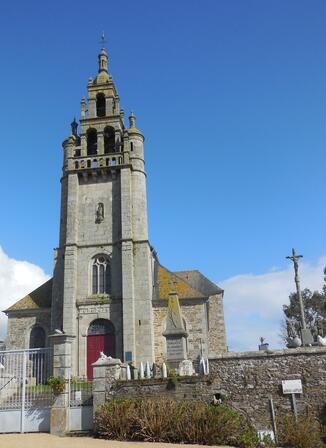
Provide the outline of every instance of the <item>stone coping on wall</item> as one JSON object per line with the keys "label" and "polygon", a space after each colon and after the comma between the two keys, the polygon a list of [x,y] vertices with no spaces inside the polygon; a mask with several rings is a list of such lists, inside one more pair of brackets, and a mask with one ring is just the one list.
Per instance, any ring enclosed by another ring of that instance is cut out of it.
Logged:
{"label": "stone coping on wall", "polygon": [[209,361],[214,361],[234,359],[266,358],[285,356],[315,355],[321,355],[326,354],[326,347],[315,346],[317,347],[304,347],[289,349],[275,349],[277,350],[270,349],[262,351],[235,352],[227,352],[218,354],[213,357],[209,358]]}
{"label": "stone coping on wall", "polygon": [[[163,384],[167,385],[171,380],[171,376],[166,378],[149,378],[130,380],[116,380],[114,387],[125,386],[130,387],[137,386],[141,387],[142,386],[150,386],[154,385]],[[211,380],[209,376],[194,375],[194,376],[177,376],[177,382],[188,383],[210,382]]]}

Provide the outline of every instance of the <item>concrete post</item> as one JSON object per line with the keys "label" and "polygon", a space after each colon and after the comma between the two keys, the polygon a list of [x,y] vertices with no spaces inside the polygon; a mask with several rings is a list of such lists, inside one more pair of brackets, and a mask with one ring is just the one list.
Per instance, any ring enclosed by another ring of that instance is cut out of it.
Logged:
{"label": "concrete post", "polygon": [[109,357],[100,357],[96,362],[92,364],[93,370],[93,406],[94,418],[97,407],[105,402],[106,398],[106,393],[110,394],[111,388],[114,382],[120,378],[121,370],[121,363],[120,359],[116,359]]}
{"label": "concrete post", "polygon": [[[64,334],[54,334],[49,336],[53,350],[53,376],[58,376],[63,377],[67,380],[69,380],[71,374],[72,360],[72,342],[75,337]],[[64,391],[56,396],[55,401],[51,409],[50,433],[59,436],[64,436],[69,430],[69,385],[67,381]]]}

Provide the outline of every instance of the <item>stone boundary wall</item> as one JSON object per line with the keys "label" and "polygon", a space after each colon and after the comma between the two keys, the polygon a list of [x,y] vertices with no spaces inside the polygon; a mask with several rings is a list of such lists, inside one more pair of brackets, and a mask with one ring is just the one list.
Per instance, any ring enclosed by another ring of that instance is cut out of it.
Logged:
{"label": "stone boundary wall", "polygon": [[283,395],[281,384],[282,380],[301,379],[303,387],[303,394],[296,394],[298,414],[310,412],[319,415],[326,404],[326,347],[310,347],[304,348],[257,352],[231,353],[222,354],[210,362],[210,369],[213,389],[226,394],[228,401],[233,407],[246,413],[258,429],[271,428],[271,415],[269,398],[273,398],[276,416],[284,412],[292,412],[291,395]]}
{"label": "stone boundary wall", "polygon": [[168,379],[164,378],[124,381],[118,381],[106,388],[106,400],[117,397],[122,398],[135,398],[139,397],[144,398],[171,398],[179,401],[186,400],[192,400],[211,401],[213,396],[211,389],[211,380],[209,376],[193,376],[189,377],[179,377],[175,387]]}
{"label": "stone boundary wall", "polygon": [[215,358],[210,360],[210,373],[206,376],[180,377],[174,389],[167,379],[150,379],[127,381],[112,381],[109,370],[101,377],[106,387],[102,387],[101,398],[94,401],[99,403],[112,398],[142,397],[146,396],[156,398],[160,396],[173,398],[179,400],[200,400],[211,402],[215,394],[220,394],[226,396],[226,403],[233,408],[237,409],[248,416],[258,430],[267,429],[272,429],[272,423],[269,399],[273,398],[276,416],[284,412],[288,413],[292,412],[291,395],[282,395],[281,380],[301,379],[303,386],[303,393],[296,395],[298,414],[313,413],[317,415],[322,411],[326,401],[326,347],[311,347],[305,348],[260,352],[224,353]]}

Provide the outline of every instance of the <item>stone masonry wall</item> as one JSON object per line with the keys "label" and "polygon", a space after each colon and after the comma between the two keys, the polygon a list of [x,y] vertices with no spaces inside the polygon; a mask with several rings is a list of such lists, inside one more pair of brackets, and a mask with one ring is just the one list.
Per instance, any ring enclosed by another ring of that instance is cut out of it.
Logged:
{"label": "stone masonry wall", "polygon": [[[217,294],[209,297],[208,301],[200,299],[181,299],[180,303],[182,315],[189,335],[187,339],[187,350],[188,358],[193,360],[198,358],[202,353],[204,357],[213,357],[222,352],[226,352],[226,340],[223,310],[223,299],[222,294]],[[168,301],[160,299],[154,302],[153,310],[154,316],[154,330],[155,358],[157,362],[161,362],[166,361],[166,340],[163,334],[166,328],[167,309]]]}
{"label": "stone masonry wall", "polygon": [[206,376],[194,377],[180,377],[175,389],[169,387],[168,380],[164,379],[155,379],[127,381],[118,381],[112,385],[107,384],[106,393],[106,400],[114,397],[138,397],[149,396],[153,397],[162,396],[169,397],[179,400],[190,399],[203,400],[207,402],[212,401],[214,394],[219,393],[225,395],[227,404],[248,416],[258,429],[272,429],[272,424],[269,399],[273,398],[276,415],[292,412],[291,401],[291,396],[282,394],[281,380],[301,379],[303,386],[303,394],[296,395],[298,414],[304,414],[310,412],[318,415],[326,403],[326,347],[309,348],[278,350],[270,353],[264,352],[226,353],[210,360],[210,374]]}
{"label": "stone masonry wall", "polygon": [[[35,313],[12,315],[11,314],[8,320],[8,326],[6,342],[6,350],[17,349],[29,349],[29,344],[30,332],[35,325],[41,326],[44,330],[47,337],[50,332],[51,325],[51,321],[50,310],[46,310],[40,311],[36,310]],[[46,346],[48,342],[46,339]]]}
{"label": "stone masonry wall", "polygon": [[273,397],[276,415],[285,412],[292,412],[291,395],[283,395],[281,384],[282,380],[301,379],[303,386],[303,393],[295,396],[299,415],[310,411],[318,415],[326,403],[326,347],[312,347],[306,348],[279,350],[270,353],[264,352],[230,353],[223,354],[210,361],[210,368],[213,390],[225,392],[231,405],[247,414],[256,425],[258,429],[267,427],[271,428],[271,418],[269,398]]}

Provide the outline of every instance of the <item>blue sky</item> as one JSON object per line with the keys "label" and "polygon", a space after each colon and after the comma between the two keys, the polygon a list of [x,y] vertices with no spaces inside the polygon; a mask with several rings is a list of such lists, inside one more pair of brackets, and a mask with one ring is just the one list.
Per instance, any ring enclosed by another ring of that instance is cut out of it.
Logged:
{"label": "blue sky", "polygon": [[[322,282],[321,261],[326,253],[325,210],[326,86],[326,1],[276,0],[267,3],[260,0],[185,0],[157,2],[150,0],[97,2],[95,7],[85,1],[27,2],[19,1],[0,5],[1,99],[0,113],[2,168],[0,180],[3,217],[0,222],[0,246],[10,259],[23,260],[40,267],[50,276],[52,271],[52,250],[58,243],[60,187],[59,180],[62,161],[61,141],[69,134],[69,125],[75,114],[78,118],[80,98],[86,94],[87,79],[96,73],[100,33],[105,30],[110,61],[109,69],[115,80],[126,115],[132,108],[137,116],[137,125],[145,133],[150,236],[162,263],[172,270],[196,268],[224,287],[229,332],[236,329],[228,305],[235,298],[226,290],[225,282],[245,275],[260,279],[270,272],[288,272],[286,257],[293,246],[304,254],[307,266],[318,268]],[[313,288],[318,286],[308,276],[303,285]],[[254,312],[247,322],[259,322]],[[256,301],[263,300],[263,290]]]}

